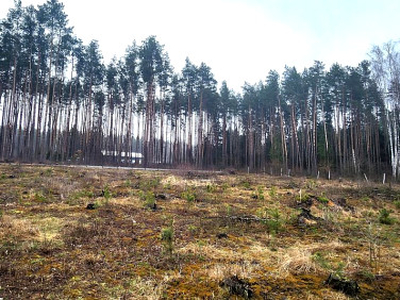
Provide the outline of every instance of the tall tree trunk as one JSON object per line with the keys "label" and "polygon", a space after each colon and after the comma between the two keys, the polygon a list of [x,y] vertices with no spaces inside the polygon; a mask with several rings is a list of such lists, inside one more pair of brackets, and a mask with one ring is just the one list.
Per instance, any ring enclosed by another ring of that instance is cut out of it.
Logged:
{"label": "tall tree trunk", "polygon": [[193,131],[192,124],[192,97],[191,93],[189,93],[188,98],[188,111],[187,109],[188,115],[188,124],[186,128],[188,131],[187,151],[186,152],[186,162],[191,163],[193,162],[192,157],[192,129]]}
{"label": "tall tree trunk", "polygon": [[199,112],[198,131],[198,140],[197,144],[198,148],[197,159],[197,166],[201,168],[202,166],[203,168],[203,89],[201,89],[200,96]]}

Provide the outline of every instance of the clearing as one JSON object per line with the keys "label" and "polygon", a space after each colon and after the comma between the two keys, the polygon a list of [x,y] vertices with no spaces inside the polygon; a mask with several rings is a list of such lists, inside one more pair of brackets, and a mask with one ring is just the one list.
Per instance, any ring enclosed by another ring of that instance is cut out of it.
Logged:
{"label": "clearing", "polygon": [[0,298],[7,299],[27,298],[32,299],[223,299],[231,298],[276,299],[400,299],[400,186],[342,180],[325,180],[302,177],[297,178],[275,177],[261,174],[197,172],[193,171],[161,171],[98,169],[80,167],[40,166],[0,164]]}

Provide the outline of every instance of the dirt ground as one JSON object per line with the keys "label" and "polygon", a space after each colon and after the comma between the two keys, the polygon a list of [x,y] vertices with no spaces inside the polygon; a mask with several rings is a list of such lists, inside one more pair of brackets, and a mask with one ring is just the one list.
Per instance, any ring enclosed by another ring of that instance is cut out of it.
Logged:
{"label": "dirt ground", "polygon": [[274,177],[261,174],[197,172],[193,171],[148,171],[140,170],[96,169],[80,167],[40,166],[0,164],[0,298],[7,299],[289,299],[400,299],[400,185],[394,184],[368,183],[364,181],[329,180],[301,177]]}

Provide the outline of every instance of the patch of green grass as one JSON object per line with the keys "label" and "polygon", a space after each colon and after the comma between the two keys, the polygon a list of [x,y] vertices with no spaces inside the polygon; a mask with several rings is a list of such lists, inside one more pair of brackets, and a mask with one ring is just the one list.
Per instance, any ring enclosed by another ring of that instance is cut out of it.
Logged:
{"label": "patch of green grass", "polygon": [[88,198],[94,198],[94,194],[93,191],[89,190],[81,190],[74,193],[70,196],[71,199],[75,199]]}
{"label": "patch of green grass", "polygon": [[251,198],[261,200],[261,201],[265,200],[263,188],[262,186],[258,186],[256,191],[252,192]]}
{"label": "patch of green grass", "polygon": [[216,191],[217,187],[215,184],[207,184],[206,189],[208,193],[214,193]]}
{"label": "patch of green grass", "polygon": [[320,203],[325,204],[329,203],[329,199],[323,196],[319,196],[318,198],[317,196],[317,199]]}
{"label": "patch of green grass", "polygon": [[97,201],[93,203],[93,209],[97,209],[101,206],[99,202],[97,202]]}
{"label": "patch of green grass", "polygon": [[44,176],[48,177],[52,176],[53,172],[54,174],[54,169],[52,168],[47,168],[43,173]]}
{"label": "patch of green grass", "polygon": [[78,190],[78,191],[71,193],[68,198],[66,202],[69,205],[73,205],[82,204],[82,201],[80,200],[87,199],[93,199],[95,196],[93,191],[89,190]]}
{"label": "patch of green grass", "polygon": [[366,211],[362,211],[361,213],[364,218],[368,220],[371,220],[375,215],[374,211],[370,210],[364,210]]}
{"label": "patch of green grass", "polygon": [[370,198],[366,196],[363,196],[360,200],[365,202],[369,202],[370,200]]}
{"label": "patch of green grass", "polygon": [[249,181],[247,180],[242,182],[242,186],[246,189],[251,189],[251,185]]}
{"label": "patch of green grass", "polygon": [[41,203],[47,203],[48,201],[48,199],[44,196],[42,192],[35,192],[33,198],[34,196],[34,201]]}
{"label": "patch of green grass", "polygon": [[191,234],[195,234],[198,230],[198,227],[194,225],[190,224],[192,225],[188,225],[188,229],[190,233],[191,231]]}
{"label": "patch of green grass", "polygon": [[223,191],[225,191],[229,188],[229,184],[227,183],[223,183],[221,187]]}
{"label": "patch of green grass", "polygon": [[257,191],[258,200],[262,200],[261,201],[265,200],[263,187],[262,186],[258,186]]}
{"label": "patch of green grass", "polygon": [[277,190],[276,186],[272,186],[269,191],[269,195],[272,199],[276,197],[277,195]]}
{"label": "patch of green grass", "polygon": [[370,270],[364,269],[360,271],[359,274],[362,278],[368,282],[373,282],[375,280],[375,276]]}

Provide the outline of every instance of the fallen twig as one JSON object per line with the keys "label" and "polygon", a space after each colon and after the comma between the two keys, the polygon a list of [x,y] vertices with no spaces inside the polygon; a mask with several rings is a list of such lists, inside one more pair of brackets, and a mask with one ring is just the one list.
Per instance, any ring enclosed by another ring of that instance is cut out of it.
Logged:
{"label": "fallen twig", "polygon": [[261,218],[253,215],[246,215],[242,216],[211,216],[206,218],[211,219],[227,219],[238,222],[248,222],[246,223],[255,222],[265,222],[269,219],[265,218]]}

